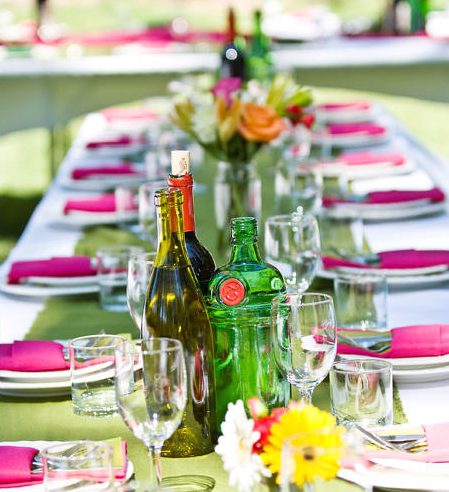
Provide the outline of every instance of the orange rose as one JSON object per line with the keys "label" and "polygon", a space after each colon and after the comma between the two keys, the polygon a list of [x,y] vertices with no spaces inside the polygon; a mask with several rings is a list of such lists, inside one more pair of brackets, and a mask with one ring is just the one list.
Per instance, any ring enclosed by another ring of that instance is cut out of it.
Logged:
{"label": "orange rose", "polygon": [[285,128],[285,124],[282,118],[278,116],[274,109],[269,106],[262,106],[252,103],[246,103],[242,105],[241,121],[238,129],[241,135],[249,141],[262,142],[268,142],[274,140]]}

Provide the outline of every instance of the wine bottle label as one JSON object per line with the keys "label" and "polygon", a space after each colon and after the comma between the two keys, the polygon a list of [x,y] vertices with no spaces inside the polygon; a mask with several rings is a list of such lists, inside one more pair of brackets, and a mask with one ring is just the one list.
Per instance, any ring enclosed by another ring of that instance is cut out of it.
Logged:
{"label": "wine bottle label", "polygon": [[183,176],[189,173],[190,167],[190,152],[186,150],[176,150],[171,152],[171,159],[172,175],[177,176]]}
{"label": "wine bottle label", "polygon": [[245,297],[246,291],[245,287],[242,282],[235,278],[231,278],[224,281],[221,285],[219,289],[219,297],[222,303],[229,306],[235,306],[239,304]]}

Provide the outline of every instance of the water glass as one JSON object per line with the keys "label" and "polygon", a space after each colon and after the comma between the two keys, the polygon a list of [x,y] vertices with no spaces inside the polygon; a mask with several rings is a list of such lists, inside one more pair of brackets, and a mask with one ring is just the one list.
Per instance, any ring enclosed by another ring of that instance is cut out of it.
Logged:
{"label": "water glass", "polygon": [[156,253],[140,253],[132,256],[129,260],[128,267],[127,296],[127,301],[130,314],[136,326],[140,332],[141,328],[143,310],[151,273],[153,268]]}
{"label": "water glass", "polygon": [[339,327],[358,330],[366,330],[383,331],[388,330],[388,311],[387,307],[388,299],[388,286],[386,277],[381,275],[346,275],[342,276],[337,276],[334,280],[334,286],[337,321]]}
{"label": "water glass", "polygon": [[152,246],[155,247],[157,243],[156,216],[156,209],[154,203],[154,196],[156,191],[167,187],[167,183],[166,179],[156,179],[143,184],[139,187],[138,198],[138,206],[139,222],[143,237],[145,240],[149,241]]}
{"label": "water glass", "polygon": [[317,221],[311,214],[304,215],[299,207],[298,211],[290,215],[281,215],[268,218],[265,224],[265,255],[268,262],[277,267],[285,279],[287,291],[292,293],[303,292],[309,287],[316,273],[320,256],[320,239]]}
{"label": "water glass", "polygon": [[138,188],[130,186],[120,186],[115,188],[114,194],[115,196],[116,211],[118,218],[120,222],[130,221],[131,220],[136,219],[136,215],[138,208]]}
{"label": "water glass", "polygon": [[385,360],[363,359],[342,360],[334,364],[330,372],[330,381],[331,403],[332,412],[336,418],[338,423],[350,426],[355,423],[365,426],[381,426],[393,424],[393,365]]}
{"label": "water glass", "polygon": [[306,293],[302,294],[290,294],[278,296],[272,301],[272,329],[275,359],[286,380],[298,389],[302,400],[309,403],[314,389],[327,375],[335,359],[337,346],[336,321],[332,298],[328,294],[314,293]]}
{"label": "water glass", "polygon": [[99,290],[99,300],[100,308],[107,311],[124,312],[128,310],[126,293],[127,283],[128,262],[131,256],[139,253],[143,253],[143,249],[135,246],[110,246],[99,249],[96,253]]}
{"label": "water glass", "polygon": [[51,445],[41,451],[45,491],[64,491],[75,490],[85,491],[110,490],[114,483],[112,459],[113,453],[112,447],[103,442],[87,441],[72,441]]}
{"label": "water glass", "polygon": [[148,340],[140,340],[132,342],[126,341],[115,347],[115,358],[116,398],[120,414],[126,424],[136,437],[144,443],[149,450],[150,458],[150,480],[155,484],[160,484],[162,479],[160,456],[164,441],[170,437],[180,424],[187,401],[187,383],[186,368],[182,345],[180,341],[167,338],[152,338]]}
{"label": "water glass", "polygon": [[71,391],[74,414],[97,417],[109,416],[117,413],[117,406],[115,401],[114,378],[114,363],[115,347],[125,341],[124,337],[111,335],[94,335],[75,338],[69,342],[69,351],[71,375]]}

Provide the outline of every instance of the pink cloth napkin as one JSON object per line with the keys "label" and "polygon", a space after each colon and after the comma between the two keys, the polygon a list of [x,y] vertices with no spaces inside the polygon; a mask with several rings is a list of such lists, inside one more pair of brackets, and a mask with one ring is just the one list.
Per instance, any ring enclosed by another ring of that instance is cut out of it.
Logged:
{"label": "pink cloth napkin", "polygon": [[[425,357],[439,356],[449,354],[449,325],[421,325],[401,327],[395,328],[391,330],[392,339],[390,351],[380,354],[363,349],[348,346],[338,342],[337,350],[338,354],[345,355],[352,355],[371,356],[381,358]],[[338,330],[344,333],[345,329]]]}
{"label": "pink cloth napkin", "polygon": [[368,165],[375,165],[381,163],[388,163],[392,165],[396,166],[404,164],[406,160],[404,155],[397,153],[383,153],[377,154],[373,153],[369,152],[342,153],[334,162],[344,164],[349,166]]}
{"label": "pink cloth napkin", "polygon": [[64,207],[64,213],[68,214],[75,211],[100,213],[98,212],[114,212],[117,210],[116,205],[115,194],[106,194],[95,198],[79,199],[72,199],[67,201]]}
{"label": "pink cloth napkin", "polygon": [[359,123],[339,123],[331,124],[327,125],[327,132],[331,135],[380,135],[386,133],[386,127],[374,123],[366,122],[361,122]]}
{"label": "pink cloth napkin", "polygon": [[11,344],[0,344],[0,370],[19,371],[32,372],[65,370],[70,367],[70,363],[64,359],[63,345],[53,341],[36,340],[36,341],[27,340],[25,341],[16,341]]}
{"label": "pink cloth napkin", "polygon": [[9,446],[0,446],[0,488],[15,487],[20,487],[43,481],[43,473],[31,473],[32,461],[39,450],[31,447]]}
{"label": "pink cloth napkin", "polygon": [[389,204],[413,202],[420,200],[429,200],[430,202],[437,203],[445,200],[445,194],[440,188],[436,187],[429,190],[402,190],[380,191],[367,193],[366,198],[361,202],[329,197],[323,197],[323,207],[330,207],[340,203],[382,204]]}
{"label": "pink cloth napkin", "polygon": [[323,256],[322,261],[325,269],[330,269],[338,267],[347,267],[362,268],[366,269],[370,268],[375,269],[408,269],[428,267],[443,265],[449,265],[449,251],[443,250],[418,250],[410,249],[406,250],[387,251],[376,253],[380,259],[380,265],[371,266],[356,262],[337,258]]}
{"label": "pink cloth napkin", "polygon": [[103,147],[110,147],[125,146],[130,145],[136,142],[136,140],[126,135],[124,135],[119,137],[101,140],[95,141],[97,140],[90,141],[86,143],[86,148],[91,149],[95,149]]}
{"label": "pink cloth napkin", "polygon": [[8,276],[8,283],[13,284],[20,283],[21,280],[32,276],[43,277],[79,277],[96,275],[96,270],[92,268],[90,258],[86,256],[75,256],[73,257],[55,257],[44,260],[37,260],[17,261],[12,263]]}
{"label": "pink cloth napkin", "polygon": [[350,101],[352,102],[333,103],[321,104],[317,106],[317,109],[321,109],[327,111],[354,110],[359,110],[364,111],[369,110],[372,106],[371,102],[367,101]]}
{"label": "pink cloth napkin", "polygon": [[442,423],[423,425],[428,447],[428,451],[421,453],[410,453],[398,451],[374,451],[366,453],[366,457],[390,459],[397,459],[421,462],[434,463],[445,463],[449,462],[449,422]]}
{"label": "pink cloth napkin", "polygon": [[124,163],[123,164],[114,166],[109,166],[105,165],[103,166],[74,168],[71,173],[73,180],[80,180],[88,178],[94,176],[110,176],[133,175],[140,175],[141,173],[137,172],[131,165]]}
{"label": "pink cloth napkin", "polygon": [[119,120],[129,120],[133,121],[135,120],[140,121],[153,120],[159,116],[157,113],[147,108],[142,107],[134,108],[116,108],[112,107],[106,109],[102,111],[102,114],[108,122],[111,122]]}

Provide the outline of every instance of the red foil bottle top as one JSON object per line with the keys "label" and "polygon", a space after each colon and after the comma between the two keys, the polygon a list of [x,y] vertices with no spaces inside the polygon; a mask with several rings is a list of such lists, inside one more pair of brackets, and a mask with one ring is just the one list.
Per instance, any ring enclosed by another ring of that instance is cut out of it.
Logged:
{"label": "red foil bottle top", "polygon": [[191,174],[186,174],[182,176],[176,176],[170,175],[168,179],[168,184],[170,189],[178,189],[182,192],[184,199],[183,205],[184,219],[184,231],[186,232],[195,231],[194,210],[192,187],[193,187],[193,178]]}
{"label": "red foil bottle top", "polygon": [[225,305],[232,306],[238,305],[245,297],[245,287],[242,282],[235,278],[231,278],[224,281],[221,285],[219,289],[219,295],[221,300]]}

